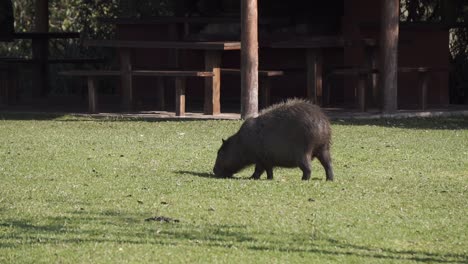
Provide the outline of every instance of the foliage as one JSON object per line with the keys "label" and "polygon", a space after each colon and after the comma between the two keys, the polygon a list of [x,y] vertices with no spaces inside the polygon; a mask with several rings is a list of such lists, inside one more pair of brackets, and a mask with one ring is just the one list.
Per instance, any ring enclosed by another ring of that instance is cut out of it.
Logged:
{"label": "foliage", "polygon": [[401,16],[403,21],[407,21],[411,22],[418,21],[441,21],[441,8],[439,0],[400,0],[400,9]]}
{"label": "foliage", "polygon": [[[237,121],[149,122],[138,120],[100,120],[88,118],[10,115],[1,114],[0,133],[0,263],[334,263],[466,263],[468,259],[467,199],[468,165],[467,161],[468,122],[463,118],[360,121],[338,121],[333,124],[333,152],[336,182],[325,182],[322,167],[314,160],[313,180],[302,182],[299,169],[276,169],[274,181],[248,181],[252,168],[240,173],[236,179],[212,179],[211,169],[221,140],[235,132],[241,123]],[[169,223],[149,219],[168,219]]]}

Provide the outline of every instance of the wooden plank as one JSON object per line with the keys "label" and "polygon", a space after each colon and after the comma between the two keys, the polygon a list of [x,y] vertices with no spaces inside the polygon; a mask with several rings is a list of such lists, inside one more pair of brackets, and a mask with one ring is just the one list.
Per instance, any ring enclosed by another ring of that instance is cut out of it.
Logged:
{"label": "wooden plank", "polygon": [[210,17],[192,16],[188,17],[184,16],[158,16],[160,17],[137,18],[130,18],[126,17],[118,18],[101,18],[98,20],[102,23],[121,25],[147,25],[170,24],[183,24],[187,23],[194,24],[237,24],[240,22],[239,18],[229,17]]}
{"label": "wooden plank", "polygon": [[[150,76],[158,77],[156,76],[177,77],[213,77],[215,73],[206,71],[189,71],[157,70],[133,70],[135,71],[130,71],[131,75],[136,76],[145,76],[152,77]],[[122,71],[102,70],[73,70],[69,71],[63,71],[58,74],[69,76],[120,76],[122,73]]]}
{"label": "wooden plank", "polygon": [[381,75],[380,77],[381,83],[383,100],[382,105],[382,111],[385,113],[392,113],[396,112],[398,104],[397,100],[398,70],[398,50],[399,28],[399,0],[389,0],[385,1],[382,1],[382,8],[381,29],[380,38],[381,42],[380,49],[381,59],[380,57],[381,67],[380,71]]}
{"label": "wooden plank", "polygon": [[86,64],[99,63],[103,63],[107,61],[103,58],[49,58],[47,61],[48,64]]}
{"label": "wooden plank", "polygon": [[[103,23],[121,25],[144,25],[167,24],[239,24],[240,22],[239,17],[214,17],[192,16],[156,16],[158,17],[136,18],[129,18],[125,17],[119,18],[99,18],[99,22]],[[285,24],[290,23],[290,19],[278,18],[259,18],[258,23],[266,25],[277,24]]]}
{"label": "wooden plank", "polygon": [[343,47],[345,44],[345,40],[340,36],[326,36],[324,37],[314,37],[281,41],[275,42],[270,45],[273,48],[302,49],[319,48],[326,48]]}
{"label": "wooden plank", "polygon": [[[284,75],[284,71],[278,70],[258,70],[258,72],[259,76],[264,77],[282,76]],[[241,71],[240,69],[228,68],[221,68],[221,74],[224,74],[237,75],[241,73]]]}
{"label": "wooden plank", "polygon": [[240,50],[241,46],[240,42],[232,41],[207,41],[209,42],[201,41],[134,41],[112,40],[84,40],[83,43],[86,46],[108,47],[119,48],[150,48],[173,49],[181,49],[204,50]]}
{"label": "wooden plank", "polygon": [[214,73],[210,71],[183,71],[167,70],[169,71],[161,70],[135,70],[131,73],[136,76],[158,76],[179,77],[213,77]]}
{"label": "wooden plank", "polygon": [[60,75],[69,76],[80,76],[84,77],[88,76],[92,76],[96,77],[101,76],[120,76],[121,74],[121,72],[119,71],[103,70],[70,70],[72,71],[67,71],[59,72]]}
{"label": "wooden plank", "polygon": [[241,54],[241,118],[245,119],[256,116],[258,113],[258,67],[259,63],[258,50],[258,15],[257,0],[241,0],[241,41],[242,45]]}
{"label": "wooden plank", "polygon": [[213,77],[205,80],[205,89],[204,110],[204,114],[209,115],[215,115],[220,114],[220,88],[221,78],[220,69],[221,59],[221,55],[220,51],[215,51],[211,50],[205,52],[205,70],[212,70]]}
{"label": "wooden plank", "polygon": [[88,86],[88,111],[91,113],[97,113],[97,90],[96,79],[94,76],[90,76],[87,78]]}
{"label": "wooden plank", "polygon": [[[49,64],[76,64],[97,63],[102,63],[106,61],[105,59],[101,58],[48,58],[46,62]],[[17,57],[0,57],[0,61],[2,62],[15,64],[30,64],[39,63],[42,61],[38,59],[33,59]]]}
{"label": "wooden plank", "polygon": [[176,111],[176,116],[185,116],[185,86],[186,88],[185,82],[185,78],[181,77],[177,77],[175,81],[176,93],[176,106],[175,113]]}
{"label": "wooden plank", "polygon": [[80,38],[80,35],[81,36],[79,32],[17,32],[13,34],[14,39],[61,39]]}

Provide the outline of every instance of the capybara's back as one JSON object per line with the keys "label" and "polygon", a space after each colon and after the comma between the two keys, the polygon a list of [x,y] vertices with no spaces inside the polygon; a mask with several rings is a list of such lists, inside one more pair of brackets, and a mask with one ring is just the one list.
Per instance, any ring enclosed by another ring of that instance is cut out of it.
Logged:
{"label": "capybara's back", "polygon": [[[226,151],[220,161],[221,164],[223,159],[233,160],[230,155],[240,156],[242,163],[256,164],[255,173],[251,176],[257,180],[266,169],[269,180],[273,177],[272,168],[276,166],[285,167],[299,167],[303,172],[303,180],[309,180],[311,171],[310,162],[314,157],[318,158],[326,170],[327,180],[333,180],[333,175],[330,154],[331,130],[328,119],[318,106],[304,100],[292,99],[280,104],[274,105],[262,111],[258,117],[246,120],[238,132],[227,140],[229,147],[225,147]],[[217,164],[220,158],[218,154]]]}

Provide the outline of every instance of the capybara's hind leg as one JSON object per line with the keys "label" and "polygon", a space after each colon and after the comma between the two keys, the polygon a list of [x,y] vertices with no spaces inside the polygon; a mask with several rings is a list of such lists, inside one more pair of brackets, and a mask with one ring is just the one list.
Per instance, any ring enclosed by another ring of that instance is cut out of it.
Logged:
{"label": "capybara's hind leg", "polygon": [[317,158],[320,162],[324,168],[326,173],[326,180],[328,181],[332,181],[334,180],[334,176],[333,169],[331,161],[330,151],[328,146],[324,147],[317,153]]}
{"label": "capybara's hind leg", "polygon": [[252,176],[251,175],[251,179],[253,179],[258,180],[265,170],[263,166],[257,163],[255,167],[255,170]]}
{"label": "capybara's hind leg", "polygon": [[309,180],[311,176],[311,170],[310,157],[309,155],[305,155],[303,159],[302,157],[301,163],[299,164],[299,168],[302,170],[303,174],[302,180]]}
{"label": "capybara's hind leg", "polygon": [[273,180],[273,168],[269,167],[271,168],[268,168],[266,169],[267,177],[268,180]]}

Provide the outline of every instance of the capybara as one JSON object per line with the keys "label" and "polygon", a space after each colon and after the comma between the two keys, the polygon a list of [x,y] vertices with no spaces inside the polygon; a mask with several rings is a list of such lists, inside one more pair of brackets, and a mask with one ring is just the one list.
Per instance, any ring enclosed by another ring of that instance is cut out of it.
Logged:
{"label": "capybara", "polygon": [[299,167],[303,173],[302,180],[309,180],[311,175],[311,160],[316,156],[326,171],[326,180],[330,181],[334,178],[330,155],[331,131],[329,120],[319,107],[307,101],[299,99],[291,99],[285,102],[274,105],[264,110],[256,117],[245,120],[238,132],[225,140],[219,150],[213,171],[216,177],[230,177],[248,165],[255,164],[255,170],[251,178],[259,179],[263,172],[267,171],[267,179],[273,179],[273,167]]}

